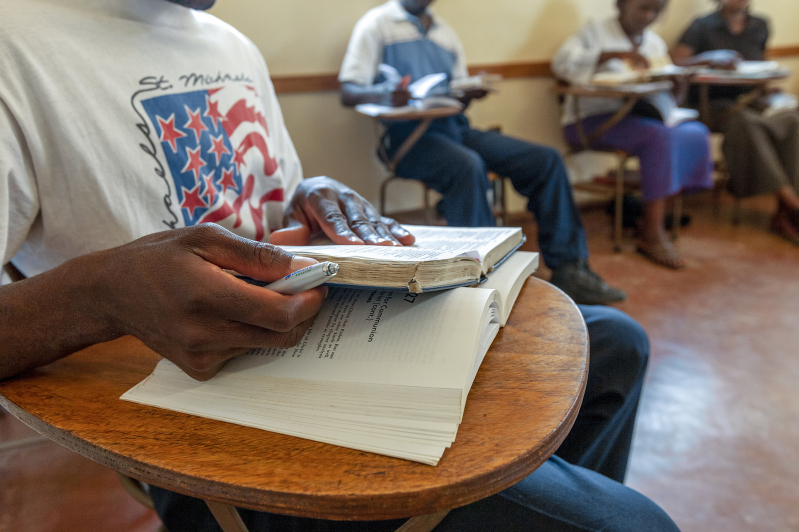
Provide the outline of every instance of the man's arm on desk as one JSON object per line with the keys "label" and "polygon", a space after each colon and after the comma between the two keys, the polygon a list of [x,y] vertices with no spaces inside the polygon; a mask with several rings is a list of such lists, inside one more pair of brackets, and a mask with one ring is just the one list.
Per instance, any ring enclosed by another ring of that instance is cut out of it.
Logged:
{"label": "man's arm on desk", "polygon": [[272,281],[316,261],[291,255],[273,246],[241,238],[216,225],[208,224],[149,235],[124,246],[75,258],[52,270],[0,288],[0,379],[46,364],[90,345],[132,333],[158,353],[174,362],[193,378],[204,381],[214,375],[228,359],[254,346],[289,346],[297,343],[321,307],[327,290],[323,286],[292,296],[285,296],[247,283],[222,270],[231,269],[261,280]]}
{"label": "man's arm on desk", "polygon": [[360,85],[350,82],[341,83],[340,94],[342,104],[349,107],[365,103],[372,103],[390,105],[393,107],[400,107],[407,105],[412,96],[407,89],[408,83],[406,79],[394,86],[384,83],[373,85]]}

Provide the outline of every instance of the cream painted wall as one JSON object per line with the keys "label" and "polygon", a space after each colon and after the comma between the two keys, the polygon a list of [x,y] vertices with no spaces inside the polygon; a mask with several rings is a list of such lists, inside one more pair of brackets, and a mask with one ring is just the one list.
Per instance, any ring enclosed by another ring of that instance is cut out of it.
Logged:
{"label": "cream painted wall", "polygon": [[[333,73],[338,70],[353,26],[365,11],[380,4],[382,0],[298,0],[294,1],[254,0],[219,0],[211,12],[239,29],[260,48],[273,75]],[[469,64],[535,61],[549,59],[565,39],[591,17],[606,17],[615,12],[615,0],[439,0],[433,5],[436,13],[448,21],[461,36]],[[375,128],[373,122],[339,105],[337,92],[285,94],[279,97],[288,127],[308,176],[326,174],[351,186],[376,203],[378,198],[379,184],[387,173],[375,157]],[[505,133],[563,149],[556,99],[549,92],[552,82],[548,79],[514,79],[503,82],[500,93],[472,105],[467,113],[476,127],[501,125]],[[799,45],[799,3],[795,0],[755,0],[755,11],[768,15],[772,23],[772,46]],[[672,0],[663,17],[653,28],[672,44],[694,17],[713,9],[711,0]],[[389,210],[418,207],[421,200],[421,188],[413,183],[398,183],[392,189]],[[799,78],[795,77],[785,84],[787,90],[799,94]],[[799,59],[790,58],[784,65],[799,73]],[[523,199],[516,197],[511,206],[514,211],[524,209]]]}

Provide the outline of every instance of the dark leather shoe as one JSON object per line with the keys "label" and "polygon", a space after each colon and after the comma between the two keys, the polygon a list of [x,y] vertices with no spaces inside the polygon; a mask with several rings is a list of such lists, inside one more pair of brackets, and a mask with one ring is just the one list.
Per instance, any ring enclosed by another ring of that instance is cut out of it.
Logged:
{"label": "dark leather shoe", "polygon": [[550,282],[568,295],[578,304],[596,305],[622,301],[627,297],[624,291],[610,286],[589,268],[586,261],[582,260],[567,264],[553,271]]}

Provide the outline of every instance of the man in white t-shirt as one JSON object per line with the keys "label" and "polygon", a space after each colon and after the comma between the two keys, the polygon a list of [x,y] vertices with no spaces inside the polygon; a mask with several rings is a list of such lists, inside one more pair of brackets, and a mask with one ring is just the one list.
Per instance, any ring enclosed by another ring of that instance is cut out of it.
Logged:
{"label": "man in white t-shirt", "polygon": [[[391,220],[382,217],[355,192],[326,177],[303,179],[299,161],[286,130],[263,59],[248,39],[215,18],[195,10],[210,7],[214,0],[26,0],[0,0],[0,226],[0,255],[30,279],[0,287],[0,380],[52,361],[94,343],[132,333],[196,379],[208,379],[230,358],[252,346],[289,345],[297,342],[321,306],[326,290],[320,287],[294,296],[283,296],[242,283],[222,270],[230,269],[271,281],[308,262],[257,240],[301,245],[320,229],[338,243],[408,245],[414,238]],[[616,530],[674,530],[673,522],[649,500],[601,475],[553,458],[527,479],[500,494],[453,511],[439,528],[444,530],[529,528],[534,523],[592,523],[585,531],[612,524]],[[590,427],[605,427],[588,439],[578,438],[568,446],[611,471],[623,471],[648,349],[646,335],[634,322],[616,310],[599,308],[583,309],[591,335],[592,373],[607,377],[598,393],[586,392],[584,419],[608,418]],[[151,492],[158,512],[171,532],[219,530],[204,502],[153,487]],[[328,522],[243,511],[250,530],[394,530],[398,522],[358,523]],[[623,404],[608,410],[606,398]],[[619,433],[627,443],[618,451]]]}
{"label": "man in white t-shirt", "polygon": [[[0,378],[88,345],[124,334],[135,334],[196,377],[212,372],[227,358],[249,346],[298,337],[321,304],[324,288],[289,298],[276,298],[222,275],[222,267],[259,277],[276,278],[304,262],[272,248],[234,237],[221,227],[248,239],[264,242],[289,216],[290,228],[271,235],[273,242],[303,243],[319,226],[340,243],[410,243],[412,238],[345,186],[324,177],[303,181],[301,166],[287,131],[262,56],[250,41],[215,17],[159,0],[68,0],[56,1],[0,2],[0,213],[0,257],[32,280],[3,289],[3,345],[16,355],[13,365],[5,358]],[[204,301],[205,317],[186,315],[191,300]],[[244,308],[218,308],[224,294]],[[64,339],[38,331],[71,331]],[[161,336],[163,320],[176,322]],[[171,301],[170,309],[157,308],[156,301]],[[154,235],[164,230],[194,227],[198,228]],[[195,356],[190,346],[208,345]],[[357,208],[343,208],[353,200]]]}

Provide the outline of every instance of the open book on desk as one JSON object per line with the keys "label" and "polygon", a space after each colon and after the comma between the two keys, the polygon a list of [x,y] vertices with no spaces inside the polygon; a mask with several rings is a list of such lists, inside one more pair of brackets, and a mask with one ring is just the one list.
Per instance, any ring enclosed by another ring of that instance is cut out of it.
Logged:
{"label": "open book on desk", "polygon": [[[426,75],[414,81],[408,85],[407,89],[412,96],[407,105],[398,107],[376,104],[360,104],[355,106],[356,111],[369,116],[378,117],[400,117],[404,114],[409,114],[436,108],[448,107],[463,109],[463,103],[456,99],[450,97],[449,87],[445,83],[448,77],[444,72]],[[403,78],[393,66],[385,64],[379,64],[379,70],[388,85],[394,86],[399,84]]]}
{"label": "open book on desk", "polygon": [[319,315],[296,347],[257,349],[231,360],[217,375],[205,383],[192,380],[171,362],[160,361],[151,375],[122,396],[124,400],[370,452],[436,465],[445,451],[455,439],[474,378],[495,336],[504,324],[524,282],[538,265],[538,253],[517,252],[488,277],[493,287],[464,288],[416,295],[383,290],[332,289]]}
{"label": "open book on desk", "polygon": [[337,245],[281,246],[289,252],[323,261],[332,261],[339,264],[339,272],[330,285],[346,285],[362,287],[377,287],[395,290],[405,290],[415,293],[477,284],[498,264],[522,245],[526,239],[519,228],[466,228],[431,226],[409,226],[403,226],[417,238],[413,246],[398,247],[390,246],[341,246]]}

